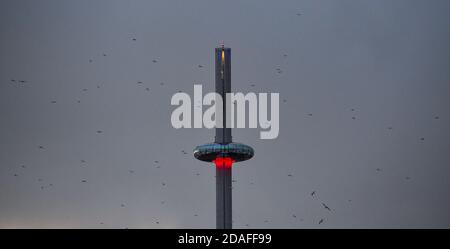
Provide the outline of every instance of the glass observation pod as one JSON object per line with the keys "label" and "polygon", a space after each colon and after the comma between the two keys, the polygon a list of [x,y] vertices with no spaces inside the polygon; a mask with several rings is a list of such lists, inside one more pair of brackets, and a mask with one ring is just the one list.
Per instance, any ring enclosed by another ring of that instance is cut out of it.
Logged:
{"label": "glass observation pod", "polygon": [[223,144],[215,143],[211,143],[198,146],[194,149],[194,156],[199,160],[209,162],[213,162],[216,158],[221,157],[230,157],[234,162],[238,162],[247,160],[253,157],[255,151],[251,147],[244,144],[236,143]]}

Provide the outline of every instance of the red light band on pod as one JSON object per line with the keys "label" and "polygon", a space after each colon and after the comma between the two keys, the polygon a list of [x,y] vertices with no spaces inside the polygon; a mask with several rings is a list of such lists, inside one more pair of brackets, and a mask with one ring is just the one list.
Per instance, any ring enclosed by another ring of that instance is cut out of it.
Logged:
{"label": "red light band on pod", "polygon": [[221,168],[231,168],[234,161],[232,158],[228,157],[218,157],[212,161],[215,163],[216,167]]}

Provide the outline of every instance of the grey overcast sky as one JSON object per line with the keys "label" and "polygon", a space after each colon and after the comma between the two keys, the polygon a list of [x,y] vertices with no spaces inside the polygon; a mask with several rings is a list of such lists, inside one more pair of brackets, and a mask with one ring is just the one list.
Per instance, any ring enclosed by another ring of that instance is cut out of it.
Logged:
{"label": "grey overcast sky", "polygon": [[215,171],[213,166],[193,159],[192,152],[194,146],[213,141],[213,131],[206,129],[173,129],[170,122],[171,111],[170,97],[178,91],[193,92],[193,83],[203,84],[204,92],[213,91],[214,68],[213,49],[222,41],[232,49],[232,87],[235,92],[280,92],[280,136],[274,140],[259,140],[259,129],[233,129],[234,140],[254,146],[256,156],[251,160],[234,166],[233,212],[234,228],[450,228],[450,2],[446,0],[412,0],[208,1],[28,0],[1,0],[0,8],[0,228],[215,228]]}

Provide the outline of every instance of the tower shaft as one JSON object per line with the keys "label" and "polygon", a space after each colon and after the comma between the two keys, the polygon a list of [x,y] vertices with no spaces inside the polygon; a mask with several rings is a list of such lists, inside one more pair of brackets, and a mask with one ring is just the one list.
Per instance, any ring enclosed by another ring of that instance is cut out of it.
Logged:
{"label": "tower shaft", "polygon": [[[231,128],[227,128],[226,109],[227,104],[226,93],[231,93],[231,49],[222,47],[221,47],[215,49],[215,92],[221,95],[223,101],[222,112],[223,117],[222,120],[223,123],[222,128],[216,128],[215,142],[219,144],[227,144],[232,143]],[[232,229],[232,176],[231,163],[228,167],[223,161],[220,163],[216,163],[216,229]]]}

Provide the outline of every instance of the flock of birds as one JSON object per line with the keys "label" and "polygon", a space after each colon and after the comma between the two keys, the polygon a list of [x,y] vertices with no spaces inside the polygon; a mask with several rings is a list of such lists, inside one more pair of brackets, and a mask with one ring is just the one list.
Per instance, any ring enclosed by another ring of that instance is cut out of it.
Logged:
{"label": "flock of birds", "polygon": [[[37,178],[36,180],[39,184],[40,189],[43,190],[50,188],[54,186],[54,184],[50,182],[45,182],[43,178]],[[21,79],[11,79],[10,81],[15,84],[24,84],[28,83],[28,81]],[[323,209],[329,212],[334,212],[326,203],[319,201],[319,202]],[[280,75],[284,73],[283,69],[278,65],[275,69],[275,74]],[[80,162],[82,167],[87,167],[88,163],[85,159],[81,159]],[[310,197],[317,200],[317,195],[315,190],[310,193]],[[159,161],[155,159],[154,163],[156,168],[160,168],[161,166]],[[319,225],[325,222],[325,218],[320,218],[316,221]],[[44,145],[38,145],[38,149],[43,151],[46,149]],[[80,179],[80,183],[84,184],[88,183],[88,179]],[[181,154],[190,156],[191,154],[182,149]],[[121,203],[120,206],[122,209],[127,207],[126,203]],[[168,185],[164,181],[160,183],[162,187],[166,187]],[[28,167],[25,165],[20,165],[20,169],[24,170]],[[57,100],[50,100],[50,104],[57,104]],[[136,171],[129,169],[128,173],[133,175]],[[248,87],[256,87],[256,84],[251,82]],[[152,59],[151,62],[154,63],[159,63],[158,59]],[[159,219],[155,219],[154,223],[158,225],[160,224]],[[18,173],[14,173],[12,177],[18,177],[21,175]],[[100,135],[104,132],[101,130],[97,130],[96,133]],[[141,81],[137,81],[137,85],[142,85],[145,84]],[[80,90],[83,92],[87,92],[88,91],[87,87]],[[298,218],[296,214],[292,214],[293,220]],[[205,66],[198,64],[197,68],[201,69]],[[356,115],[352,115],[351,118],[352,120],[356,120]],[[287,174],[287,177],[294,178],[293,174]],[[264,219],[263,223],[269,223],[269,219]],[[144,90],[146,91],[150,91],[150,87],[145,87]],[[389,130],[393,130],[393,126],[388,126],[387,129]],[[130,38],[134,43],[138,40],[135,38]],[[377,173],[383,170],[380,168],[376,168]],[[93,63],[95,59],[89,59],[88,62]],[[357,110],[353,108],[349,110],[353,113]],[[314,113],[308,113],[307,116],[312,117]],[[164,82],[160,82],[159,85],[164,87]],[[160,201],[161,205],[165,205],[165,201]],[[101,225],[106,225],[103,221],[98,223]],[[244,227],[250,227],[250,224],[246,223]],[[106,57],[108,56],[105,52],[101,56]],[[408,175],[404,179],[409,180],[411,179]],[[420,137],[421,142],[425,140],[424,137]],[[289,56],[286,54],[281,55],[285,58]],[[195,175],[200,177],[200,173],[196,172]],[[287,99],[283,99],[283,103],[287,103]],[[195,212],[194,217],[200,216]],[[301,16],[301,13],[297,13],[296,16]],[[439,119],[439,116],[435,116],[434,119]],[[250,182],[250,186],[254,184],[254,182]],[[232,182],[237,182],[234,178]],[[298,220],[303,221],[303,217]],[[77,100],[78,104],[82,101]],[[98,90],[100,87],[98,84],[97,86]],[[350,202],[352,200],[347,200]]]}

